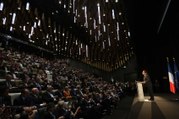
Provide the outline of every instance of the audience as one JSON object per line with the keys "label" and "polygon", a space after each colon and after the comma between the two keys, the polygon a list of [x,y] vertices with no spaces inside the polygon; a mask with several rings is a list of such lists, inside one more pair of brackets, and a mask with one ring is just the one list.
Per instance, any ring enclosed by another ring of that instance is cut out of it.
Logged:
{"label": "audience", "polygon": [[[69,65],[67,60],[56,60],[58,59],[51,60],[34,55],[25,53],[26,52],[21,53],[13,49],[8,49],[0,51],[0,63],[1,69],[4,69],[6,76],[4,76],[5,82],[4,84],[0,86],[1,89],[5,89],[3,95],[0,96],[0,103],[3,107],[0,108],[0,113],[2,113],[4,108],[7,108],[7,106],[11,106],[15,113],[11,113],[12,116],[16,116],[16,118],[33,119],[78,119],[82,118],[87,119],[98,119],[102,118],[105,114],[111,114],[113,109],[121,99],[124,95],[125,85],[126,84],[117,82],[112,83],[105,81],[100,77],[95,77],[95,76],[80,69],[77,69]],[[14,99],[13,104],[11,104],[9,93],[15,93],[20,90],[21,94]]]}

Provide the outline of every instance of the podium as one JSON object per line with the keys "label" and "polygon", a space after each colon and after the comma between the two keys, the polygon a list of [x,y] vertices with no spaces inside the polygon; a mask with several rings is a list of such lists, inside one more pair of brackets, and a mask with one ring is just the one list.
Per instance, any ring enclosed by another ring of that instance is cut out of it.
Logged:
{"label": "podium", "polygon": [[137,85],[136,83],[137,87],[138,99],[140,101],[144,101],[144,94],[142,82],[137,81]]}

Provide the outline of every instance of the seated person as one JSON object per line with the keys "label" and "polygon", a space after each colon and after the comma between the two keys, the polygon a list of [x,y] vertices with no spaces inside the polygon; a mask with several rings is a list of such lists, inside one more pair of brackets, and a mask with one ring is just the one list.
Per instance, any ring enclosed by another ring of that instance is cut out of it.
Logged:
{"label": "seated person", "polygon": [[20,94],[17,98],[16,97],[13,104],[16,106],[31,106],[30,94],[29,96],[30,93],[29,90],[25,88],[25,90],[24,88],[21,92],[21,96]]}
{"label": "seated person", "polygon": [[43,94],[42,98],[46,103],[53,102],[57,101],[56,97],[53,92],[53,87],[51,85],[47,85],[47,91]]}
{"label": "seated person", "polygon": [[54,116],[55,104],[53,102],[49,102],[51,103],[48,103],[47,108],[47,110],[43,116],[43,119],[59,119],[57,118],[56,118],[55,114]]}
{"label": "seated person", "polygon": [[9,88],[10,90],[13,86],[11,79],[12,81],[12,76],[9,72],[7,75],[6,73],[5,80],[0,82],[0,88],[2,89],[3,88],[4,89]]}
{"label": "seated person", "polygon": [[37,108],[36,106],[32,106],[32,102],[30,97],[30,93],[28,89],[24,88],[21,92],[21,96],[20,94],[16,99],[15,97],[14,103],[13,103],[15,107],[14,108],[16,109],[14,109],[17,114],[20,114],[21,119],[22,118],[34,116],[36,112],[36,108]]}
{"label": "seated person", "polygon": [[72,99],[71,93],[69,87],[68,89],[67,85],[63,91],[63,94],[66,100],[68,100]]}
{"label": "seated person", "polygon": [[38,107],[46,104],[44,102],[43,104],[42,98],[42,94],[41,96],[40,92],[38,88],[33,88],[32,87],[30,96],[31,102],[32,107],[33,106],[37,106]]}
{"label": "seated person", "polygon": [[11,105],[11,97],[9,95],[9,89],[7,88],[5,88],[1,90],[2,92],[0,95],[0,103],[1,107],[2,105],[9,106]]}

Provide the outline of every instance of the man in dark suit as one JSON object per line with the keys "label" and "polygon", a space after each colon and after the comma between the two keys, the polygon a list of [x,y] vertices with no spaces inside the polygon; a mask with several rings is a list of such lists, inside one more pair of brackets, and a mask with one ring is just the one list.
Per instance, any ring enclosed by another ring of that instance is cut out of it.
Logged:
{"label": "man in dark suit", "polygon": [[9,73],[6,77],[6,85],[9,89],[12,88],[12,82],[11,81],[12,77]]}
{"label": "man in dark suit", "polygon": [[15,107],[15,112],[18,113],[23,114],[20,116],[26,116],[28,111],[29,111],[29,109],[32,103],[31,104],[30,94],[28,93],[30,93],[28,89],[27,90],[26,88],[22,90],[20,95],[16,98],[15,98],[13,103]]}
{"label": "man in dark suit", "polygon": [[6,88],[2,90],[2,94],[0,94],[0,106],[5,105],[5,106],[9,106],[12,105],[11,102],[11,97],[9,95],[9,90],[10,89]]}
{"label": "man in dark suit", "polygon": [[25,90],[24,88],[21,92],[21,96],[20,94],[14,101],[14,105],[17,106],[31,106],[31,103],[30,94],[29,90],[25,88]]}
{"label": "man in dark suit", "polygon": [[147,70],[144,69],[142,72],[143,78],[143,82],[147,88],[150,98],[149,100],[154,101],[153,87],[152,84],[151,79],[147,71]]}
{"label": "man in dark suit", "polygon": [[31,106],[36,106],[39,107],[42,103],[43,105],[42,97],[38,88],[34,87],[36,88],[32,88],[30,96],[31,102]]}
{"label": "man in dark suit", "polygon": [[55,104],[52,102],[51,102],[47,104],[47,111],[44,113],[43,118],[44,119],[57,119],[55,115],[54,114]]}
{"label": "man in dark suit", "polygon": [[43,95],[43,99],[46,103],[53,102],[57,101],[56,97],[53,92],[53,87],[50,85],[47,86],[47,90]]}

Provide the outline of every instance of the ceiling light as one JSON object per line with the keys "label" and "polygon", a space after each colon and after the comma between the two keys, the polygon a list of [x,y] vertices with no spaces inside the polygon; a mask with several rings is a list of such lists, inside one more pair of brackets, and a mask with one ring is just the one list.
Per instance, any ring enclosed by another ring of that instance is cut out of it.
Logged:
{"label": "ceiling light", "polygon": [[26,10],[29,10],[30,6],[29,2],[27,2],[26,5]]}
{"label": "ceiling light", "polygon": [[4,3],[0,3],[0,11],[2,11],[4,6]]}

